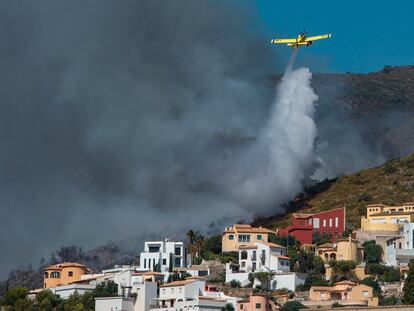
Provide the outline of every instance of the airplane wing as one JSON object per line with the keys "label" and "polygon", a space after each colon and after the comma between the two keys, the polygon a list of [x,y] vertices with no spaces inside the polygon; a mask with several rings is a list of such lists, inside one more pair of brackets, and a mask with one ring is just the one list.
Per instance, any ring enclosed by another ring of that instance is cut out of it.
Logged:
{"label": "airplane wing", "polygon": [[323,34],[325,35],[321,35],[308,37],[304,40],[304,42],[313,41],[329,38],[331,37],[331,34]]}
{"label": "airplane wing", "polygon": [[296,43],[296,39],[273,39],[272,38],[271,43],[279,44],[288,43]]}

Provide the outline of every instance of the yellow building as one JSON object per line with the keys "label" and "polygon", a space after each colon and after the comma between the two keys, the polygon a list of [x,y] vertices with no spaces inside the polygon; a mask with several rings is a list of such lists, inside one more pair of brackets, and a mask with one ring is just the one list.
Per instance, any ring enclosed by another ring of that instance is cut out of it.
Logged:
{"label": "yellow building", "polygon": [[399,232],[405,223],[414,222],[414,203],[407,203],[400,206],[389,206],[381,204],[377,204],[367,205],[367,216],[361,218],[361,231],[391,232]]}
{"label": "yellow building", "polygon": [[259,242],[268,242],[269,234],[277,234],[273,231],[262,227],[255,228],[250,225],[246,224],[236,224],[231,227],[226,227],[222,236],[222,252],[238,251],[240,246],[252,246]]}
{"label": "yellow building", "polygon": [[55,287],[61,285],[67,285],[77,281],[81,280],[81,276],[87,274],[89,270],[86,266],[78,263],[64,262],[66,263],[61,263],[44,268],[44,288],[48,288]]}
{"label": "yellow building", "polygon": [[344,261],[348,261],[353,260],[351,261],[361,262],[363,259],[363,248],[359,241],[354,239],[350,235],[348,238],[340,239],[334,244],[332,243],[328,243],[318,246],[316,250],[316,254],[324,260],[324,262],[328,262],[331,260]]}
{"label": "yellow building", "polygon": [[373,288],[369,286],[348,281],[342,281],[337,283],[333,286],[312,286],[310,289],[309,299],[312,301],[321,302],[326,302],[330,301],[334,302],[338,302],[342,304],[350,305],[354,304],[357,305],[364,304],[368,306],[378,306],[378,298],[373,296]]}

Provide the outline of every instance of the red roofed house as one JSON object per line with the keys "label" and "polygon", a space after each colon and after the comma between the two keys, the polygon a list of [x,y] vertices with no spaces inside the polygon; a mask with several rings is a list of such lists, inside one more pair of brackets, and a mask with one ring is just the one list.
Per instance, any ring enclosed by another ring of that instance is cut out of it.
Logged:
{"label": "red roofed house", "polygon": [[342,237],[342,234],[345,229],[345,219],[346,211],[344,207],[334,209],[313,214],[293,214],[291,220],[291,224],[285,228],[278,231],[278,235],[291,235],[301,242],[301,244],[312,244],[313,233],[318,231],[320,235],[325,234],[332,237],[333,241]]}

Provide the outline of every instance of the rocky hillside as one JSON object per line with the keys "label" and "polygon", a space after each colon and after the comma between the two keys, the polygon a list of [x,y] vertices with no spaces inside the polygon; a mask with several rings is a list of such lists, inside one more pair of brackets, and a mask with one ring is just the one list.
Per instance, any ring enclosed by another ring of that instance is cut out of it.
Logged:
{"label": "rocky hillside", "polygon": [[374,168],[363,170],[357,173],[346,176],[342,176],[334,180],[322,182],[311,187],[294,201],[287,205],[287,215],[256,220],[254,224],[273,228],[284,227],[289,223],[290,215],[295,212],[311,213],[331,209],[337,207],[345,206],[347,209],[346,213],[348,225],[352,228],[357,228],[360,224],[360,217],[365,214],[367,204],[380,203],[391,205],[395,205],[414,201],[414,153],[399,159],[392,159],[388,161],[383,165]]}
{"label": "rocky hillside", "polygon": [[319,110],[326,114],[333,112],[342,107],[361,130],[368,143],[376,143],[386,157],[394,157],[407,154],[413,151],[414,141],[414,66],[396,67],[385,66],[383,70],[366,74],[313,74],[312,84],[319,97],[319,105],[325,107]]}

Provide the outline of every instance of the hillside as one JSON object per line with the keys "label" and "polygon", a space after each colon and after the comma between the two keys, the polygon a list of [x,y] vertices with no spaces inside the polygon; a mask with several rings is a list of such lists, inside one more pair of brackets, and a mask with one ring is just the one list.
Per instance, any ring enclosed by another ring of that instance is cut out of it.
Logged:
{"label": "hillside", "polygon": [[388,161],[383,165],[373,168],[363,170],[357,173],[346,176],[342,176],[334,180],[324,182],[308,189],[297,201],[290,203],[287,207],[288,215],[258,219],[253,223],[272,228],[284,227],[289,223],[291,213],[299,211],[305,213],[311,213],[330,209],[342,206],[346,207],[347,224],[353,228],[359,227],[361,216],[365,215],[365,208],[367,204],[378,203],[393,205],[414,201],[414,152],[408,156],[398,159],[392,159]]}
{"label": "hillside", "polygon": [[[323,118],[330,114],[336,115],[338,109],[343,109],[362,133],[366,143],[374,147],[387,158],[405,155],[413,151],[414,141],[414,66],[394,67],[386,66],[383,70],[366,74],[349,73],[345,74],[332,74],[314,73],[312,83],[315,93],[319,95],[318,108],[319,114],[317,118]],[[339,120],[335,118],[335,123],[328,126],[334,126]]]}

